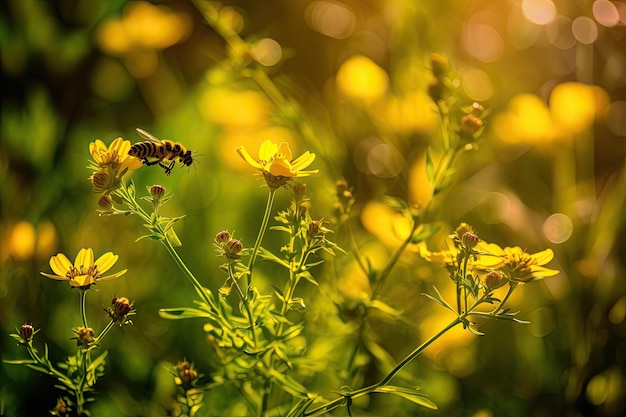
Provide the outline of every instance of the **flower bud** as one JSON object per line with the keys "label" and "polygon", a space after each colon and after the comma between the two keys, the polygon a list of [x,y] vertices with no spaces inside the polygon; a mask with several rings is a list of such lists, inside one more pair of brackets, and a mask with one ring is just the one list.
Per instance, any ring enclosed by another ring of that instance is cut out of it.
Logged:
{"label": "flower bud", "polygon": [[105,190],[110,187],[111,181],[109,174],[103,171],[96,171],[91,177],[91,182],[93,186],[96,190]]}
{"label": "flower bud", "polygon": [[232,239],[228,241],[228,242],[225,246],[225,251],[224,255],[228,258],[233,259],[239,259],[240,257],[239,253],[242,251],[243,247],[242,243],[238,240],[236,239]]}
{"label": "flower bud", "polygon": [[502,274],[496,271],[491,271],[485,278],[485,286],[486,286],[488,290],[499,288],[500,284],[502,280]]}
{"label": "flower bud", "polygon": [[231,239],[231,234],[227,231],[220,231],[215,237],[215,241],[218,246],[220,246],[224,245],[230,241]]}
{"label": "flower bud", "polygon": [[299,183],[295,182],[293,182],[293,188],[295,201],[300,202],[306,197],[306,193],[307,189],[306,184]]}
{"label": "flower bud", "polygon": [[191,386],[197,377],[197,373],[193,368],[193,364],[190,364],[188,361],[184,360],[177,363],[176,368],[178,380],[179,385],[183,385],[188,387]]}
{"label": "flower bud", "polygon": [[150,193],[152,197],[154,203],[159,203],[162,198],[165,194],[166,190],[165,187],[161,186],[162,185],[155,184],[150,187]]}
{"label": "flower bud", "polygon": [[92,328],[79,327],[75,330],[77,342],[78,346],[88,347],[90,344],[94,342],[95,333]]}
{"label": "flower bud", "polygon": [[129,299],[125,297],[116,297],[112,299],[111,307],[109,310],[109,314],[112,320],[116,321],[116,322],[125,320],[126,317],[132,310],[133,303],[129,301]]}
{"label": "flower bud", "polygon": [[24,324],[20,327],[19,331],[20,335],[23,339],[26,342],[30,341],[34,333],[34,328],[32,325],[28,324]]}
{"label": "flower bud", "polygon": [[51,412],[52,415],[61,416],[68,416],[70,410],[64,400],[60,399],[59,399],[55,407]]}
{"label": "flower bud", "polygon": [[110,210],[113,206],[113,202],[112,197],[108,194],[104,194],[98,199],[98,203],[97,203],[99,207],[105,210]]}
{"label": "flower bud", "polygon": [[473,114],[469,114],[462,117],[461,122],[461,130],[464,132],[472,135],[478,132],[483,126],[483,121],[478,117]]}
{"label": "flower bud", "polygon": [[315,237],[319,234],[320,230],[320,226],[319,221],[314,220],[309,223],[308,227],[309,237],[311,238]]}
{"label": "flower bud", "polygon": [[469,232],[465,232],[462,236],[461,241],[463,246],[467,249],[472,249],[478,244],[480,240],[478,236],[476,234]]}
{"label": "flower bud", "polygon": [[462,240],[463,235],[467,232],[471,233],[475,233],[472,227],[466,223],[462,222],[456,229],[454,233],[454,236],[460,240]]}

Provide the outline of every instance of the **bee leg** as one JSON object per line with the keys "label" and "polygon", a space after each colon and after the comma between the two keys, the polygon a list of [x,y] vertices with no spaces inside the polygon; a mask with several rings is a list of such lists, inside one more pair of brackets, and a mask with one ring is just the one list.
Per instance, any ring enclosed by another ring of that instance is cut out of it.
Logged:
{"label": "bee leg", "polygon": [[146,158],[144,158],[143,163],[148,166],[151,166],[157,164],[162,165],[161,160],[162,162],[162,159],[158,159],[154,161],[148,161],[148,159]]}

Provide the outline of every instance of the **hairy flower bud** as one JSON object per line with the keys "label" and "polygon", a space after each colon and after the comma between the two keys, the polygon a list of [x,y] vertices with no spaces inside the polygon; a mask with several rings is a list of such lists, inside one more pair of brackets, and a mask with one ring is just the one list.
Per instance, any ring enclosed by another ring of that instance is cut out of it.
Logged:
{"label": "hairy flower bud", "polygon": [[30,341],[34,333],[34,328],[32,325],[28,324],[24,324],[20,327],[19,331],[20,335],[23,339],[26,342]]}
{"label": "hairy flower bud", "polygon": [[111,196],[108,194],[104,194],[99,198],[97,203],[99,207],[105,210],[107,210],[111,209],[113,205],[113,201]]}
{"label": "hairy flower bud", "polygon": [[221,246],[226,244],[227,243],[231,240],[231,234],[227,231],[222,231],[218,233],[217,233],[215,237],[215,241],[217,245]]}
{"label": "hairy flower bud", "polygon": [[75,331],[77,343],[78,346],[88,347],[92,343],[94,342],[95,338],[95,333],[93,329],[84,327],[78,327]]}
{"label": "hairy flower bud", "polygon": [[464,247],[469,250],[473,249],[479,242],[480,241],[479,237],[475,234],[470,232],[465,232],[462,236],[461,241]]}
{"label": "hairy flower bud", "polygon": [[238,259],[242,256],[238,254],[242,251],[243,247],[242,243],[238,240],[236,239],[232,239],[228,241],[228,242],[225,246],[225,251],[224,255],[228,258],[233,259]]}
{"label": "hairy flower bud", "polygon": [[491,271],[485,278],[485,286],[486,286],[488,290],[499,288],[502,281],[502,274],[496,271]]}
{"label": "hairy flower bud", "polygon": [[95,190],[107,190],[110,186],[111,180],[109,174],[103,171],[96,171],[91,177],[91,182]]}
{"label": "hairy flower bud", "polygon": [[133,303],[129,301],[129,299],[125,297],[116,297],[112,299],[111,306],[109,310],[109,314],[112,320],[119,322],[125,320],[127,315],[132,311]]}
{"label": "hairy flower bud", "polygon": [[166,192],[166,188],[160,185],[156,184],[150,187],[150,193],[152,197],[154,202],[157,203],[162,199]]}

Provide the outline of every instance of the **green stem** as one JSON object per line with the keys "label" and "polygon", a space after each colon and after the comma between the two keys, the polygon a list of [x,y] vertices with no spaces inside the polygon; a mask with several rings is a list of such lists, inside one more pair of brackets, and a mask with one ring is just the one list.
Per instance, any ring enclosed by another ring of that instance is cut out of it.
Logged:
{"label": "green stem", "polygon": [[258,341],[255,329],[255,321],[250,308],[249,302],[249,298],[244,295],[237,281],[234,277],[231,262],[228,265],[228,270],[229,278],[233,281],[235,288],[243,303],[248,317],[250,327],[250,331],[252,332],[255,349],[258,345]]}
{"label": "green stem", "polygon": [[408,236],[398,249],[394,253],[384,268],[378,275],[373,289],[373,294],[377,294],[384,280],[389,274],[406,248],[410,243],[414,233],[418,226],[419,225],[417,221],[414,221],[410,232]]}
{"label": "green stem", "polygon": [[97,343],[101,341],[106,335],[114,326],[115,322],[114,320],[111,320],[107,325],[95,339],[96,344]]}
{"label": "green stem", "polygon": [[209,299],[204,288],[195,277],[191,271],[187,267],[174,248],[167,238],[163,232],[161,241],[184,274],[192,284],[194,288],[203,301],[209,305],[211,304]]}
{"label": "green stem", "polygon": [[377,383],[352,392],[334,400],[324,405],[303,414],[305,416],[319,415],[320,413],[329,411],[339,406],[345,401],[346,397],[353,399],[363,396],[375,391],[376,389],[387,385],[398,372],[418,356],[429,346],[444,334],[451,329],[462,322],[461,318],[457,317],[450,323],[436,334],[419,346],[402,360],[387,376]]}
{"label": "green stem", "polygon": [[505,296],[500,303],[491,313],[492,315],[496,315],[502,308],[516,287],[518,283],[510,283],[509,289],[508,290]]}
{"label": "green stem", "polygon": [[86,310],[86,296],[87,290],[82,290],[81,288],[80,293],[80,309],[83,326],[83,327],[87,328],[88,327],[87,323]]}
{"label": "green stem", "polygon": [[247,284],[247,290],[250,291],[252,284],[252,271],[255,264],[259,249],[268,224],[275,195],[277,189],[270,189],[266,205],[264,216],[262,222],[249,262],[248,267]]}

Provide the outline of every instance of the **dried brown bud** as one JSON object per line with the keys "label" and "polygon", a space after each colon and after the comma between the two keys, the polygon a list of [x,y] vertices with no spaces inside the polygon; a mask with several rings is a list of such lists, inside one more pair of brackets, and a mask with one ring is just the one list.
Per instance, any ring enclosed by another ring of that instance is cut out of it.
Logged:
{"label": "dried brown bud", "polygon": [[111,179],[108,173],[101,171],[96,171],[91,177],[91,182],[95,190],[106,190],[110,188],[111,184]]}
{"label": "dried brown bud", "polygon": [[132,311],[133,303],[129,301],[129,299],[125,297],[116,297],[112,299],[111,307],[109,311],[112,320],[116,321],[121,321],[125,320],[126,316]]}
{"label": "dried brown bud", "polygon": [[490,273],[485,277],[485,286],[486,286],[488,290],[499,288],[502,281],[502,274],[496,271],[494,271]]}
{"label": "dried brown bud", "polygon": [[182,385],[188,387],[192,386],[193,383],[197,377],[197,373],[193,368],[193,364],[190,364],[188,361],[184,360],[177,363],[176,367],[177,375],[181,386]]}
{"label": "dried brown bud", "polygon": [[224,255],[228,258],[233,259],[238,259],[242,256],[238,254],[242,251],[243,247],[242,243],[239,240],[235,239],[231,239],[225,246],[225,251]]}
{"label": "dried brown bud", "polygon": [[312,238],[317,236],[320,232],[320,225],[319,221],[314,220],[309,223],[308,227],[309,237]]}
{"label": "dried brown bud", "polygon": [[97,203],[99,207],[105,210],[110,210],[113,206],[113,202],[112,197],[108,194],[104,194],[98,199],[98,203]]}
{"label": "dried brown bud", "polygon": [[227,231],[222,231],[218,233],[217,233],[215,237],[215,241],[217,245],[221,246],[226,244],[227,243],[231,240],[231,234]]}
{"label": "dried brown bud", "polygon": [[461,122],[461,127],[462,131],[473,135],[480,130],[483,126],[483,121],[478,117],[473,114],[469,114],[462,117]]}
{"label": "dried brown bud", "polygon": [[91,328],[80,327],[75,330],[77,342],[79,346],[87,347],[94,342],[95,333],[93,329]]}
{"label": "dried brown bud", "polygon": [[465,232],[462,236],[461,240],[462,244],[466,249],[470,250],[474,248],[479,242],[480,241],[479,237],[475,234],[470,232]]}
{"label": "dried brown bud", "polygon": [[165,187],[161,186],[162,185],[155,184],[150,187],[150,193],[152,197],[154,202],[157,203],[161,200],[164,195],[165,195],[166,191]]}

